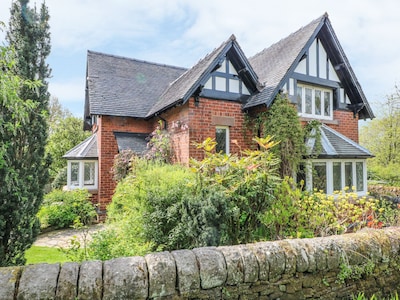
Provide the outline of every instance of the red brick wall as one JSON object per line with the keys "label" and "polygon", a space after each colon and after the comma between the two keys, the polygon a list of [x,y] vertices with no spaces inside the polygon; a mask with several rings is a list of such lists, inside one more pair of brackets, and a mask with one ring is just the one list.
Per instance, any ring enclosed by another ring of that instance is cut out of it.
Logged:
{"label": "red brick wall", "polygon": [[353,113],[348,111],[340,110],[335,110],[334,113],[334,120],[338,120],[337,125],[333,124],[327,124],[327,125],[349,138],[358,143],[359,142],[358,121],[359,121],[358,116],[354,117]]}
{"label": "red brick wall", "polygon": [[189,111],[190,134],[189,141],[189,156],[199,160],[203,158],[203,151],[195,148],[192,143],[202,143],[207,137],[215,138],[215,131],[216,126],[226,124],[218,124],[218,119],[229,119],[234,120],[234,126],[229,126],[230,140],[230,153],[238,153],[242,150],[249,147],[245,142],[243,131],[244,117],[241,107],[241,103],[230,101],[206,99],[207,98],[200,98],[199,101],[198,106],[195,105],[193,97],[191,98],[188,105]]}
{"label": "red brick wall", "polygon": [[115,131],[139,133],[150,133],[153,129],[151,123],[143,120],[126,117],[103,116],[98,118],[97,123],[99,165],[98,208],[101,212],[105,212],[107,206],[110,202],[116,185],[111,170],[112,169],[114,156],[118,153],[118,148],[114,133]]}
{"label": "red brick wall", "polygon": [[173,153],[173,162],[178,163],[184,164],[188,164],[189,160],[189,115],[188,102],[185,105],[173,108],[162,114],[162,119],[166,120],[167,128],[170,134]]}

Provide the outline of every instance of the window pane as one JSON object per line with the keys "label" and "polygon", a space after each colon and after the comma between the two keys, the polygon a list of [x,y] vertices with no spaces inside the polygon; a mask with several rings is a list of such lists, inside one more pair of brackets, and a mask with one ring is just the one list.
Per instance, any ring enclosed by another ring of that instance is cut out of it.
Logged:
{"label": "window pane", "polygon": [[363,162],[356,162],[356,177],[357,183],[356,187],[357,191],[364,191],[364,175],[363,166]]}
{"label": "window pane", "polygon": [[250,95],[250,93],[247,88],[243,82],[241,82],[242,92],[242,94],[246,95]]}
{"label": "window pane", "polygon": [[346,162],[345,165],[345,186],[349,187],[349,189],[352,189],[353,183],[353,178],[352,180],[353,175],[352,170],[352,162]]}
{"label": "window pane", "polygon": [[216,76],[215,79],[215,89],[221,91],[226,91],[226,78]]}
{"label": "window pane", "polygon": [[326,179],[326,163],[320,162],[322,163],[313,163],[313,175],[312,173],[313,179],[313,188],[319,191],[321,190],[326,193],[326,188],[327,184]]}
{"label": "window pane", "polygon": [[333,189],[334,191],[338,191],[342,190],[341,182],[342,180],[341,167],[341,163],[339,162],[334,162],[333,165]]}
{"label": "window pane", "polygon": [[71,185],[75,186],[79,186],[79,162],[71,162],[71,171],[70,169],[71,175]]}
{"label": "window pane", "polygon": [[84,165],[84,185],[94,185],[95,179],[95,163],[93,162],[85,162]]}
{"label": "window pane", "polygon": [[304,190],[305,190],[307,186],[307,180],[306,182],[307,177],[306,170],[307,172],[306,166],[304,164],[300,164],[299,167],[299,169],[297,173],[296,180],[298,185],[302,184],[301,186],[303,191]]}
{"label": "window pane", "polygon": [[217,144],[216,147],[216,152],[228,153],[227,152],[227,129],[225,128],[216,128],[216,140]]}
{"label": "window pane", "polygon": [[315,114],[317,115],[321,115],[321,91],[319,90],[315,90]]}
{"label": "window pane", "polygon": [[312,90],[308,88],[305,88],[305,113],[308,114],[312,114]]}
{"label": "window pane", "polygon": [[331,93],[329,92],[324,92],[324,115],[326,116],[330,116],[331,114],[331,103],[330,98],[331,100]]}
{"label": "window pane", "polygon": [[297,87],[297,104],[298,112],[302,112],[302,89],[303,91],[302,87],[298,86]]}
{"label": "window pane", "polygon": [[237,79],[229,79],[229,92],[235,93],[239,93],[239,87],[240,81]]}

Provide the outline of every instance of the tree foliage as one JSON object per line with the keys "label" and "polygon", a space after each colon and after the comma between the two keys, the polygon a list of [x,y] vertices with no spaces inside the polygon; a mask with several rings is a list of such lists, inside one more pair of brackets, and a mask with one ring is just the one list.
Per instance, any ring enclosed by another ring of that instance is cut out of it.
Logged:
{"label": "tree foliage", "polygon": [[52,157],[52,162],[49,169],[50,173],[50,178],[52,179],[56,178],[58,173],[61,172],[66,165],[66,160],[62,157],[66,152],[72,148],[77,145],[90,135],[90,132],[85,132],[83,129],[83,121],[79,118],[75,117],[71,115],[65,118],[61,118],[50,124],[50,132],[48,140],[46,147],[46,152]]}
{"label": "tree foliage", "polygon": [[16,66],[13,60],[13,52],[8,48],[0,47],[1,52],[0,61],[0,142],[0,192],[0,266],[16,265],[25,263],[24,251],[29,248],[38,232],[39,226],[36,216],[37,211],[41,201],[42,194],[37,190],[33,193],[37,187],[43,187],[45,177],[40,174],[34,174],[31,169],[45,170],[46,164],[43,160],[36,161],[31,158],[36,150],[31,148],[26,137],[26,127],[32,123],[32,119],[38,106],[37,102],[20,98],[18,92],[22,86],[34,88],[40,86],[38,82],[25,81],[10,71]]}
{"label": "tree foliage", "polygon": [[[38,233],[39,225],[36,215],[43,199],[43,189],[48,179],[48,169],[49,162],[45,157],[45,147],[47,136],[47,115],[49,94],[46,80],[50,75],[50,70],[45,60],[50,52],[50,38],[47,7],[43,4],[39,13],[35,9],[29,8],[27,0],[20,0],[12,3],[9,27],[6,37],[10,47],[14,50],[13,54],[9,49],[2,48],[1,77],[1,113],[0,140],[3,141],[0,152],[1,183],[0,196],[1,201],[0,226],[0,262],[1,266],[25,264],[24,251],[30,247]],[[40,80],[40,84],[34,83]]]}
{"label": "tree foliage", "polygon": [[386,101],[383,106],[382,116],[371,121],[360,129],[360,143],[372,152],[375,157],[368,160],[368,166],[370,177],[373,179],[387,181],[389,184],[400,185],[400,174],[398,171],[400,167],[400,90],[396,87],[395,92],[391,95],[387,96]]}

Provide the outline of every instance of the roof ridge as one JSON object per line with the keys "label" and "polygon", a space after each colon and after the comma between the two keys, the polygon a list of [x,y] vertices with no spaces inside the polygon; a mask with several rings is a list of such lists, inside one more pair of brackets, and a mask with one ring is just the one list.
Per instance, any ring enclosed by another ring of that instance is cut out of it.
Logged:
{"label": "roof ridge", "polygon": [[176,69],[187,70],[187,68],[183,67],[165,64],[147,61],[133,58],[129,58],[129,57],[112,54],[105,53],[91,50],[86,51],[91,54],[93,54],[111,57],[121,59],[138,62],[140,63],[144,63],[157,66],[173,68]]}

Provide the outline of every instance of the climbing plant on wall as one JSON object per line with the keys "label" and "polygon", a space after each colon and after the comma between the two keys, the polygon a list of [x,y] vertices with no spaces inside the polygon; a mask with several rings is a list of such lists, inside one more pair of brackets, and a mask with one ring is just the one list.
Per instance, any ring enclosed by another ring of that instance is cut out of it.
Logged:
{"label": "climbing plant on wall", "polygon": [[281,162],[280,169],[280,174],[282,178],[286,176],[293,176],[306,151],[304,140],[305,140],[305,132],[300,122],[296,108],[290,103],[288,98],[286,95],[278,94],[272,106],[266,111],[258,113],[255,118],[247,118],[246,121],[245,127],[252,128],[253,134],[263,137],[268,135],[273,136],[273,140],[280,143],[272,149],[276,156],[280,158]]}

